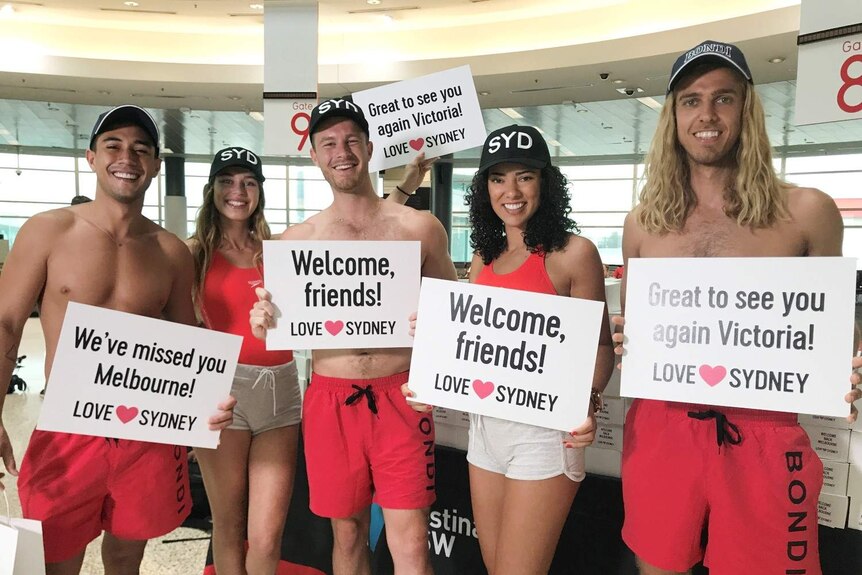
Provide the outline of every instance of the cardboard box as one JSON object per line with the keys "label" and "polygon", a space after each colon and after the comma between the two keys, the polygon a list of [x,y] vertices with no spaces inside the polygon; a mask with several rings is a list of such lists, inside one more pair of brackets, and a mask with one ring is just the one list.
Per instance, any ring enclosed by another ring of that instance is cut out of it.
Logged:
{"label": "cardboard box", "polygon": [[623,425],[625,418],[625,401],[623,398],[604,395],[603,400],[603,409],[595,415],[598,425]]}
{"label": "cardboard box", "polygon": [[596,431],[596,437],[592,447],[600,449],[609,449],[621,452],[623,444],[623,426],[615,425],[605,425],[599,424]]}
{"label": "cardboard box", "polygon": [[850,499],[849,511],[847,527],[853,529],[862,531],[862,497],[855,497],[851,496]]}
{"label": "cardboard box", "polygon": [[858,467],[862,467],[862,431],[851,431],[848,459],[848,461],[854,464]]}
{"label": "cardboard box", "polygon": [[826,427],[838,429],[850,429],[862,431],[862,417],[858,418],[854,424],[850,424],[844,417],[835,417],[816,415],[798,414],[798,422],[804,426],[809,426]]}
{"label": "cardboard box", "polygon": [[469,415],[462,411],[438,406],[433,409],[433,415],[435,425],[450,425],[458,427],[469,427]]}
{"label": "cardboard box", "polygon": [[851,431],[839,429],[811,426],[803,426],[810,438],[812,446],[822,460],[838,461],[845,462],[849,461],[850,439]]}
{"label": "cardboard box", "polygon": [[446,424],[438,425],[435,424],[436,444],[459,449],[466,451],[469,444],[468,431],[465,427]]}
{"label": "cardboard box", "polygon": [[847,494],[848,495],[862,500],[862,464],[858,463],[849,463]]}
{"label": "cardboard box", "polygon": [[844,529],[847,525],[847,521],[849,505],[849,498],[845,496],[825,494],[821,494],[818,503],[818,523],[825,526]]}
{"label": "cardboard box", "polygon": [[850,468],[850,464],[847,463],[823,460],[823,487],[821,493],[837,495],[848,495],[848,483]]}
{"label": "cardboard box", "polygon": [[620,360],[619,356],[614,355],[614,368],[608,383],[603,392],[604,395],[619,397],[620,395],[621,374],[621,370],[616,368],[616,366]]}
{"label": "cardboard box", "polygon": [[608,449],[601,449],[594,447],[587,447],[585,450],[585,468],[588,473],[620,478],[621,474],[621,453],[617,451]]}

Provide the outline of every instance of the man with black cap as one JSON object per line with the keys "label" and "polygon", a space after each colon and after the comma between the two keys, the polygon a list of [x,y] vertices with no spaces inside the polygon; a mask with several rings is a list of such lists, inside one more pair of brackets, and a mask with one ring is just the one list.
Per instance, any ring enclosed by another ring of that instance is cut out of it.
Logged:
{"label": "man with black cap", "polygon": [[[137,106],[123,105],[99,115],[85,157],[98,178],[93,202],[36,214],[20,229],[0,280],[0,379],[8,381],[26,318],[37,303],[46,346],[46,373],[50,370],[68,302],[72,301],[187,324],[196,324],[191,295],[193,262],[184,242],[141,215],[144,193],[160,169],[158,128],[149,113]],[[173,446],[35,430],[26,451],[18,483],[24,516],[42,521],[47,574],[78,574],[87,544],[105,530],[102,554],[107,573],[137,573],[147,539],[164,534],[179,526],[191,510],[185,450]],[[0,455],[8,472],[18,474],[9,438],[0,421]],[[208,422],[213,430],[231,424],[231,399]]]}
{"label": "man with black cap", "polygon": [[[434,500],[433,424],[430,414],[414,412],[401,394],[400,386],[407,381],[410,358],[409,348],[379,349],[313,350],[313,376],[303,404],[303,426],[312,512],[332,519],[334,537],[333,568],[335,575],[358,575],[370,573],[368,552],[369,506],[373,499],[383,508],[388,543],[397,574],[431,574],[427,537],[429,507]],[[448,239],[441,224],[431,215],[377,197],[367,168],[373,149],[363,111],[349,99],[323,100],[312,112],[309,127],[312,160],[320,168],[334,195],[329,208],[284,232],[282,240],[420,240],[422,276],[456,280],[455,270],[448,254]],[[254,335],[263,338],[275,312],[264,289],[260,290],[262,299],[253,309],[251,320]]]}
{"label": "man with black cap", "polygon": [[[622,470],[625,516],[623,538],[638,557],[641,574],[685,573],[702,558],[713,575],[752,573],[820,573],[817,539],[817,501],[822,482],[821,464],[795,414],[637,399],[626,417]],[[623,259],[647,257],[762,257],[841,256],[843,223],[834,201],[820,190],[796,187],[780,180],[773,169],[763,110],[744,56],[737,46],[708,40],[678,57],[672,69],[665,102],[646,162],[646,182],[637,207],[626,217],[623,240]],[[705,551],[700,544],[704,528],[709,536]],[[845,397],[849,403],[859,397],[858,389]],[[623,333],[616,333],[613,340],[622,345]],[[626,280],[623,276],[622,300],[624,305]]]}

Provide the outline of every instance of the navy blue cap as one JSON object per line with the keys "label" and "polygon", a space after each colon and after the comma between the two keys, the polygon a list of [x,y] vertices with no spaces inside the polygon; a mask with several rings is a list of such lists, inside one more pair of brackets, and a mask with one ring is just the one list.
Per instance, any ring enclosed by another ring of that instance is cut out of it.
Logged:
{"label": "navy blue cap", "polygon": [[325,120],[332,117],[344,117],[353,120],[363,131],[368,137],[369,133],[369,125],[361,108],[355,104],[350,96],[345,96],[341,98],[324,100],[315,106],[310,115],[309,128],[308,132],[310,137],[316,132],[320,123]]}
{"label": "navy blue cap", "polygon": [[95,151],[95,141],[98,135],[106,131],[108,127],[126,123],[136,125],[142,128],[151,137],[155,150],[155,156],[159,157],[159,131],[156,122],[149,112],[139,106],[126,104],[118,106],[100,114],[93,128],[89,143],[89,149]]}
{"label": "navy blue cap", "polygon": [[722,62],[740,72],[748,81],[752,83],[752,76],[744,55],[740,49],[734,45],[708,40],[695,47],[679,56],[673,65],[666,93],[671,93],[675,84],[685,70],[690,68],[694,63],[703,61],[707,59]]}

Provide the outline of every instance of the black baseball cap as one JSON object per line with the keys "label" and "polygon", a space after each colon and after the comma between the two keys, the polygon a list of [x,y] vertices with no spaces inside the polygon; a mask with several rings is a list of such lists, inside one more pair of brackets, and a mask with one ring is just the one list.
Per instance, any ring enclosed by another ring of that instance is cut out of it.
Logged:
{"label": "black baseball cap", "polygon": [[707,59],[723,63],[741,73],[747,81],[752,82],[752,76],[744,55],[737,46],[730,44],[708,40],[680,55],[675,62],[672,68],[667,89],[667,93],[671,92],[676,82],[680,78],[684,71],[697,62],[701,62]]}
{"label": "black baseball cap", "polygon": [[353,102],[352,97],[345,96],[341,98],[325,100],[317,104],[311,112],[308,132],[310,138],[314,134],[321,122],[329,118],[336,117],[344,117],[353,120],[363,131],[368,137],[369,133],[369,125],[361,108]]}
{"label": "black baseball cap", "polygon": [[229,147],[216,152],[213,158],[209,175],[209,182],[212,183],[215,176],[224,169],[228,167],[236,166],[248,169],[254,176],[258,182],[264,182],[265,178],[262,172],[262,163],[260,158],[251,151],[241,147]]}
{"label": "black baseball cap", "polygon": [[118,106],[100,114],[93,128],[89,143],[89,149],[95,151],[95,143],[97,136],[106,131],[109,127],[127,123],[139,126],[151,137],[155,150],[155,156],[159,157],[159,131],[156,122],[149,112],[139,106],[126,104]]}
{"label": "black baseball cap", "polygon": [[480,162],[479,171],[482,172],[499,163],[510,162],[522,164],[529,167],[541,169],[550,164],[550,155],[548,147],[541,133],[534,127],[513,124],[490,133],[484,142]]}

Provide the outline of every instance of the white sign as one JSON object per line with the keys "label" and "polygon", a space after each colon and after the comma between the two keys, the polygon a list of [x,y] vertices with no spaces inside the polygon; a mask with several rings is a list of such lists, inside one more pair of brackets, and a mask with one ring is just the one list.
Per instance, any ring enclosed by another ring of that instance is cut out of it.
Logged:
{"label": "white sign", "polygon": [[[862,34],[856,33],[817,41],[800,45],[798,53],[796,102],[795,107],[795,123],[799,125],[857,119],[862,118]],[[804,35],[842,28],[862,22],[862,3],[858,0],[803,0],[801,10],[800,35]]]}
{"label": "white sign", "polygon": [[425,278],[422,283],[409,384],[416,401],[569,432],[582,423],[587,415],[604,307],[602,302]]}
{"label": "white sign", "polygon": [[315,99],[277,99],[265,101],[265,113],[264,150],[266,154],[275,155],[301,156],[306,155],[311,146],[309,136],[310,113],[317,103]]}
{"label": "white sign", "polygon": [[276,310],[276,325],[267,333],[267,349],[331,349],[411,347],[413,342],[409,334],[409,317],[417,308],[420,274],[420,243],[416,241],[290,241],[273,240],[264,242],[264,285],[272,295],[272,302]]}
{"label": "white sign", "polygon": [[625,347],[622,372],[621,396],[834,416],[848,416],[850,408],[843,398],[849,389],[855,306],[855,262],[853,258],[696,258],[630,259],[627,268]]}
{"label": "white sign", "polygon": [[70,302],[61,331],[37,428],[44,430],[185,446],[214,448],[218,446],[219,432],[208,430],[207,419],[216,412],[217,405],[229,395],[242,341],[242,337],[161,320]]}
{"label": "white sign", "polygon": [[374,172],[392,167],[405,165],[419,152],[425,152],[427,157],[435,157],[483,145],[486,134],[485,127],[469,65],[433,74],[354,93],[353,101],[362,108],[369,123],[370,138],[375,148],[369,164],[369,171]]}

